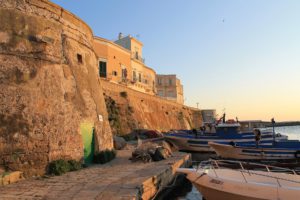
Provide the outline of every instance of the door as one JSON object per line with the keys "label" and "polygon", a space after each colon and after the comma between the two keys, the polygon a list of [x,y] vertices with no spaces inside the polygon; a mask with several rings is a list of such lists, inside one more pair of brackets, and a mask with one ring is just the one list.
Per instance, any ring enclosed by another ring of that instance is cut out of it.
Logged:
{"label": "door", "polygon": [[107,76],[107,69],[106,62],[102,61],[100,61],[99,64],[99,73],[100,77],[106,78]]}
{"label": "door", "polygon": [[93,162],[94,152],[94,128],[93,123],[89,123],[87,122],[85,123],[81,123],[80,127],[82,136],[84,149],[83,148],[84,154],[84,163],[86,164],[90,164]]}

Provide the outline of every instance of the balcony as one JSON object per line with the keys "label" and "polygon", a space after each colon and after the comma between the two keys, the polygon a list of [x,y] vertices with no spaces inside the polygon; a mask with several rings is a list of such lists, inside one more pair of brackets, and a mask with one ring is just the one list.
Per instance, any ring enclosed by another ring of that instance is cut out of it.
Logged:
{"label": "balcony", "polygon": [[132,59],[135,59],[143,63],[145,63],[145,59],[135,53],[132,53],[131,56]]}

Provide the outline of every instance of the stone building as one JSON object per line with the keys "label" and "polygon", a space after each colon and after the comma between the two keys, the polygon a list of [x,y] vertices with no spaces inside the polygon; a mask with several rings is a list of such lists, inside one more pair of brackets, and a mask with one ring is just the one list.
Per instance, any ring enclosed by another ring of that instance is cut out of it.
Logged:
{"label": "stone building", "polygon": [[114,42],[117,44],[127,49],[131,52],[131,57],[132,79],[132,83],[134,84],[129,85],[129,87],[142,92],[155,95],[154,94],[156,93],[155,80],[156,72],[151,68],[145,65],[145,60],[142,56],[142,50],[143,46],[142,42],[141,42],[135,38],[129,35],[125,37],[124,38],[120,32],[118,39]]}
{"label": "stone building", "polygon": [[177,102],[177,103],[182,104],[184,103],[183,92],[183,87],[180,82],[180,80],[175,76],[177,75],[156,75],[156,83],[157,95],[165,99]]}
{"label": "stone building", "polygon": [[94,37],[94,42],[93,46],[98,58],[98,68],[99,72],[98,75],[102,78],[109,81],[121,84],[129,84],[132,79],[131,55],[130,51],[115,43],[111,41],[98,37]]}
{"label": "stone building", "polygon": [[216,120],[216,110],[214,109],[202,109],[201,111],[203,122],[204,123],[214,123]]}
{"label": "stone building", "polygon": [[93,49],[93,33],[88,25],[71,13],[47,0],[18,1],[14,0],[0,0],[0,15],[1,19],[0,30],[0,168],[22,171],[28,176],[44,174],[49,162],[59,159],[70,159],[90,161],[95,152],[113,148],[112,132],[108,121],[108,117],[97,67],[97,58]]}

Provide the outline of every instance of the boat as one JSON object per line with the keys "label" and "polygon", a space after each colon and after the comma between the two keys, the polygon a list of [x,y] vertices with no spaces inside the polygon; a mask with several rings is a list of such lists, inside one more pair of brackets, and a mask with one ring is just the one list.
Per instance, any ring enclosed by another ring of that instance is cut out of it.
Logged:
{"label": "boat", "polygon": [[[252,131],[244,132],[240,131],[240,124],[231,120],[228,122],[219,123],[209,126],[212,127],[204,131],[189,130],[171,131],[165,135],[165,140],[170,143],[174,146],[179,150],[183,151],[196,152],[208,152],[213,153],[214,151],[208,144],[208,142],[215,142],[227,144],[234,142],[244,143],[249,144],[255,144],[255,135]],[[267,145],[272,145],[274,140],[278,141],[287,140],[287,136],[279,134],[274,134],[274,132],[268,129],[264,130],[260,130],[261,136],[260,143]]]}
{"label": "boat", "polygon": [[245,160],[258,160],[267,161],[265,160],[274,161],[295,161],[300,160],[300,140],[286,140],[284,141],[274,141],[272,145],[267,145],[261,144],[257,145],[239,143],[225,144],[213,142],[209,142],[209,145],[214,149],[216,153],[219,157],[228,159]]}
{"label": "boat", "polygon": [[[200,164],[198,168],[178,168],[176,172],[187,174],[187,177],[199,191],[206,200],[215,200],[219,199],[228,200],[275,200],[279,199],[284,200],[298,200],[300,195],[300,176],[293,170],[254,163],[250,164],[253,166],[257,165],[260,170],[250,170],[244,167],[245,162],[235,161],[211,160]],[[222,166],[222,163],[231,163],[241,167],[238,169],[234,169]]]}

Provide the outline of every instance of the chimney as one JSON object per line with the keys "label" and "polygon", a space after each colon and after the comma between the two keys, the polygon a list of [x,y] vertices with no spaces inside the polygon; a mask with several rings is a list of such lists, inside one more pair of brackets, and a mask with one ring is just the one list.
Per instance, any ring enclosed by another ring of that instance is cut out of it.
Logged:
{"label": "chimney", "polygon": [[123,34],[120,32],[118,38],[119,40],[123,38]]}

